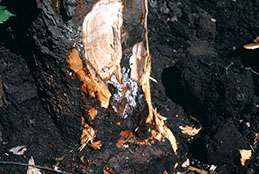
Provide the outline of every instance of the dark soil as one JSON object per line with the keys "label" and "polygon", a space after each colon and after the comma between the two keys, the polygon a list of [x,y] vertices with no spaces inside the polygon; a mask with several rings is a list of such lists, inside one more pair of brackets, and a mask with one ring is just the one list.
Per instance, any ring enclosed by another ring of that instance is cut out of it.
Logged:
{"label": "dark soil", "polygon": [[[98,101],[93,99],[83,102],[80,90],[81,83],[76,77],[72,78],[67,75],[67,68],[65,60],[67,49],[75,42],[70,38],[79,38],[78,32],[64,33],[58,33],[53,31],[63,31],[68,26],[80,23],[79,19],[73,18],[75,8],[72,3],[81,3],[88,11],[93,2],[87,1],[60,1],[64,4],[59,10],[60,16],[56,16],[56,10],[44,11],[47,1],[35,1],[17,2],[10,0],[5,4],[16,16],[0,26],[0,160],[27,163],[32,155],[36,164],[52,168],[56,163],[56,158],[63,157],[59,164],[60,170],[75,173],[102,173],[104,168],[112,168],[116,173],[161,173],[165,170],[169,173],[179,172],[191,173],[180,165],[188,158],[191,166],[208,171],[211,165],[218,166],[213,173],[222,174],[255,174],[259,169],[259,151],[256,134],[259,133],[259,75],[259,50],[244,50],[243,45],[252,42],[255,37],[259,35],[259,0],[239,0],[200,1],[196,0],[174,1],[166,0],[162,1],[150,0],[148,21],[150,50],[152,57],[152,77],[156,79],[158,83],[151,82],[152,103],[159,113],[167,118],[167,124],[176,136],[179,148],[177,158],[173,153],[169,141],[157,142],[151,146],[143,146],[131,143],[127,150],[116,147],[116,143],[120,136],[120,131],[128,129],[136,122],[129,116],[120,128],[113,123],[116,116],[98,107],[98,114],[94,122],[94,128],[98,131],[96,139],[102,140],[103,145],[101,149],[96,151],[87,146],[83,151],[79,152],[81,129],[81,116],[89,117],[84,108],[90,109],[99,105]],[[0,165],[0,173],[26,173],[27,168],[15,165]],[[181,133],[179,126],[186,125],[203,129],[198,135],[191,137]],[[239,149],[252,150],[252,160],[247,160],[245,166],[241,166]],[[28,150],[21,156],[10,153],[9,149],[19,145],[26,145]],[[130,31],[133,39],[127,44],[132,45],[140,36],[134,38],[135,28]],[[52,22],[57,23],[52,31],[48,29]],[[87,13],[76,10],[78,17]],[[35,26],[42,27],[41,33],[35,30]],[[143,139],[144,135],[136,133],[137,138]],[[175,163],[179,163],[178,168],[174,168]],[[140,109],[140,115],[144,112]],[[83,156],[84,160],[79,159]]]}

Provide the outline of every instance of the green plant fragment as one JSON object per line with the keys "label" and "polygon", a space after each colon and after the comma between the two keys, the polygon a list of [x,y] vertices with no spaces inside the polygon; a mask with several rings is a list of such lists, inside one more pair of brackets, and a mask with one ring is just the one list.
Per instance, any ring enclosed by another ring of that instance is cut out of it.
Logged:
{"label": "green plant fragment", "polygon": [[[2,23],[6,21],[11,17],[16,15],[13,14],[9,11],[5,9],[7,7],[3,6],[0,5],[0,24],[4,24]],[[1,0],[0,1],[1,3]]]}

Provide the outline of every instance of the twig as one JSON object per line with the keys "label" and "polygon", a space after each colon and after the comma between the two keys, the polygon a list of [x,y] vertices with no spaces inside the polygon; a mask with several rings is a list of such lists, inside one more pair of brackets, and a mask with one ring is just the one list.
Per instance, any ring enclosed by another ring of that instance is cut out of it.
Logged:
{"label": "twig", "polygon": [[5,161],[0,160],[0,164],[7,165],[16,165],[21,166],[32,167],[37,168],[43,170],[49,171],[57,173],[66,174],[71,174],[71,173],[63,171],[51,169],[49,168],[37,165],[33,165],[19,162]]}
{"label": "twig", "polygon": [[235,63],[231,62],[226,68],[225,66],[225,70],[228,71],[228,69]]}
{"label": "twig", "polygon": [[259,73],[254,70],[250,67],[245,67],[245,69],[249,70],[256,75],[258,75],[259,77]]}

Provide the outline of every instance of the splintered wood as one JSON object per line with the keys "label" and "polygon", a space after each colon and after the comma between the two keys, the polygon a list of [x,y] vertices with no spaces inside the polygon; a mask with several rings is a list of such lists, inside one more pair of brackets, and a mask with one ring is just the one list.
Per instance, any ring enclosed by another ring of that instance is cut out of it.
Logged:
{"label": "splintered wood", "polygon": [[91,120],[94,120],[98,112],[95,108],[91,108],[88,112],[91,118]]}
{"label": "splintered wood", "polygon": [[[83,83],[81,90],[83,93],[93,97],[97,97],[101,103],[101,107],[106,108],[110,106],[111,93],[108,88],[107,83],[116,77],[118,85],[114,87],[119,88],[124,85],[124,78],[122,72],[121,62],[122,58],[122,35],[128,34],[123,23],[123,5],[121,0],[98,0],[90,11],[84,18],[82,26],[82,42],[84,50],[84,58],[80,58],[78,50],[74,48],[70,51],[67,60],[70,69],[75,72]],[[144,144],[149,143],[149,140],[156,140],[161,141],[164,137],[168,139],[176,156],[178,147],[175,136],[165,123],[166,118],[160,115],[152,105],[150,88],[151,60],[151,56],[149,50],[147,20],[148,10],[148,0],[143,0],[142,8],[143,10],[142,23],[139,25],[143,25],[145,32],[145,41],[142,41],[135,43],[132,49],[132,55],[129,60],[130,74],[131,81],[133,81],[139,85],[145,95],[145,99],[148,106],[148,115],[146,121],[147,124],[155,125],[156,132],[152,131],[152,137],[142,142],[136,140],[132,132],[126,131],[121,132],[121,136],[116,145],[120,147],[127,142],[131,140],[139,144]],[[94,143],[96,132],[89,124],[83,124],[80,151],[87,145],[91,146],[95,149],[99,149],[101,146],[101,142]],[[93,108],[88,111],[91,124],[98,112]],[[135,101],[125,101],[128,102],[137,102]],[[122,34],[122,28],[125,33]],[[129,90],[127,87],[125,90]]]}
{"label": "splintered wood", "polygon": [[[145,0],[143,2],[143,20],[145,32],[146,50],[145,52],[143,49],[143,44],[142,42],[135,44],[132,51],[132,55],[130,59],[131,72],[131,76],[132,80],[138,81],[142,87],[143,93],[144,91],[146,101],[148,106],[149,112],[148,119],[147,117],[146,123],[151,124],[154,122],[157,130],[158,130],[160,134],[168,139],[172,147],[175,154],[176,156],[178,147],[176,139],[174,135],[170,129],[166,126],[165,122],[166,118],[161,116],[157,111],[157,110],[153,108],[151,100],[150,82],[151,66],[151,57],[149,53],[148,36],[147,20],[148,10],[148,2],[149,1]],[[143,63],[144,61],[144,65],[143,67]],[[144,58],[145,55],[145,60]],[[136,69],[131,69],[134,68]]]}
{"label": "splintered wood", "polygon": [[183,134],[188,134],[186,135],[194,136],[198,134],[201,129],[200,127],[199,129],[188,126],[183,127],[183,126],[178,127],[180,128]]}
{"label": "splintered wood", "polygon": [[106,84],[97,76],[96,77],[94,73],[90,74],[89,72],[88,75],[84,69],[84,68],[82,59],[80,58],[78,50],[75,48],[74,48],[68,53],[67,60],[68,64],[70,69],[72,70],[77,74],[79,78],[83,83],[81,90],[86,93],[93,97],[96,95],[100,102],[102,107],[107,108],[108,108],[111,95],[111,94]]}
{"label": "splintered wood", "polygon": [[259,37],[256,37],[253,41],[255,42],[253,43],[252,43],[244,45],[245,50],[246,49],[255,50],[253,49],[258,49],[259,47]]}
{"label": "splintered wood", "polygon": [[131,75],[131,79],[141,84],[143,73],[144,75],[144,69],[146,53],[143,42],[139,42],[133,46],[132,52],[132,56],[130,58],[130,63]]}
{"label": "splintered wood", "polygon": [[90,144],[94,142],[94,139],[96,135],[96,131],[89,125],[85,123],[84,127],[83,128],[80,140],[81,140],[81,145],[79,149],[81,151],[89,142]]}
{"label": "splintered wood", "polygon": [[239,150],[241,157],[240,161],[242,166],[244,166],[247,160],[251,159],[252,155],[252,151],[250,150],[241,149]]}
{"label": "splintered wood", "polygon": [[121,35],[121,29],[123,22],[122,12],[123,8],[122,2],[119,0],[101,0],[95,4],[90,13],[88,13],[84,19],[82,27],[82,39],[84,47],[85,54],[85,58],[89,61],[91,65],[95,70],[98,75],[104,80],[109,80],[113,73],[117,78],[117,80],[121,82],[122,78],[121,68],[120,64],[122,56]]}

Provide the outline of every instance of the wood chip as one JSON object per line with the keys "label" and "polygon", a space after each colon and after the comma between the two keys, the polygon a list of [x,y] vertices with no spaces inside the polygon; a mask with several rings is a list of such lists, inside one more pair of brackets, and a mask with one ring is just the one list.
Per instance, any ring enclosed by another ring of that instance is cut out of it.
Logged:
{"label": "wood chip", "polygon": [[240,149],[239,151],[241,156],[240,161],[242,166],[244,166],[246,162],[246,160],[247,160],[251,159],[252,155],[252,151],[250,150]]}
{"label": "wood chip", "polygon": [[[29,166],[27,172],[27,174],[41,174],[40,170],[37,168]],[[31,157],[28,163],[28,164],[32,165],[36,165],[35,164],[33,157]]]}
{"label": "wood chip", "polygon": [[133,138],[135,138],[132,132],[128,130],[124,130],[126,131],[121,131],[120,136],[121,134],[121,136],[117,142],[116,145],[117,147],[122,148],[125,143],[131,141],[133,141]]}
{"label": "wood chip", "polygon": [[98,112],[97,111],[95,108],[91,108],[88,112],[91,118],[91,120],[94,120]]}
{"label": "wood chip", "polygon": [[189,161],[188,157],[186,161],[182,163],[182,167],[185,168],[189,166],[190,166],[190,159]]}
{"label": "wood chip", "polygon": [[256,42],[254,43],[247,44],[243,46],[245,49],[252,49],[250,50],[258,49],[259,47],[259,37],[257,37],[252,41]]}
{"label": "wood chip", "polygon": [[81,139],[80,137],[81,141],[81,145],[79,149],[81,151],[83,150],[85,146],[89,143],[93,143],[94,139],[96,135],[96,131],[90,126],[87,124],[85,124],[83,131],[82,129]]}
{"label": "wood chip", "polygon": [[87,144],[95,150],[97,150],[101,149],[102,145],[102,144],[101,140],[99,140],[92,143]]}
{"label": "wood chip", "polygon": [[165,170],[164,169],[163,174],[167,174],[169,173]]}
{"label": "wood chip", "polygon": [[112,170],[114,169],[106,169],[104,166],[103,170],[103,174],[114,174],[116,173]]}
{"label": "wood chip", "polygon": [[259,48],[259,42],[255,43],[252,43],[244,45],[243,47],[246,49],[252,50],[257,49]]}
{"label": "wood chip", "polygon": [[196,173],[203,174],[208,174],[208,172],[204,170],[196,168],[196,167],[189,166],[188,169],[188,170],[198,172]]}
{"label": "wood chip", "polygon": [[16,155],[24,155],[24,154],[27,149],[28,148],[24,145],[19,145],[21,146],[17,146],[10,149],[9,152],[11,152]]}
{"label": "wood chip", "polygon": [[182,131],[183,134],[188,134],[186,135],[194,136],[198,134],[201,129],[200,127],[199,129],[188,126],[182,127],[184,126],[179,126],[179,127]]}

